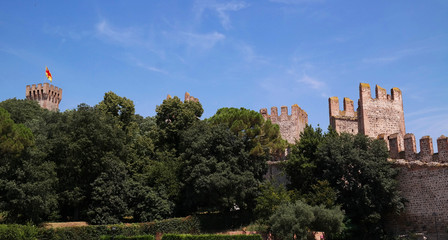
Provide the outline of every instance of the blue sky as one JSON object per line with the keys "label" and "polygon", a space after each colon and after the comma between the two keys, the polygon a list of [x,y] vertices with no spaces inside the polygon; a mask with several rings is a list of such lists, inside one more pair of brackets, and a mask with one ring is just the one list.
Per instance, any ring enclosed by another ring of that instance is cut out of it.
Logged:
{"label": "blue sky", "polygon": [[133,100],[138,114],[145,116],[155,116],[155,108],[168,94],[183,97],[185,90],[200,99],[205,111],[203,117],[211,117],[220,107],[243,107],[255,110],[277,106],[297,104],[309,114],[309,123],[326,128],[328,124],[328,96],[349,97],[357,102],[359,82],[370,83],[373,93],[376,83],[389,91],[395,86],[403,91],[406,131],[414,133],[418,139],[424,135],[430,135],[434,140],[442,134],[448,135],[448,0],[409,1],[334,1],[328,0],[180,1],[50,1],[32,0],[26,1],[0,1],[0,101],[13,97],[25,98],[25,85],[46,82],[44,66],[48,66],[53,76],[53,84],[63,89],[63,98],[60,107],[62,111],[75,108],[80,103],[94,105],[101,101],[105,92],[110,91]]}

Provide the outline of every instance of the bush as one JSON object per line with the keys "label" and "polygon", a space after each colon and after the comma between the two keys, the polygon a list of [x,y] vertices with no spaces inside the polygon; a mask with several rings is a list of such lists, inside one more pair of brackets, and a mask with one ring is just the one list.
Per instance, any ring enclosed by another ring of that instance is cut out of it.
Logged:
{"label": "bush", "polygon": [[262,237],[259,235],[216,235],[208,234],[200,235],[180,234],[167,234],[163,235],[162,240],[262,240]]}
{"label": "bush", "polygon": [[147,235],[131,236],[124,236],[121,235],[117,236],[103,236],[99,239],[104,240],[155,240],[155,237],[151,235]]}
{"label": "bush", "polygon": [[15,224],[11,225],[0,225],[0,240],[37,240],[38,238],[38,228],[32,225],[22,225]]}
{"label": "bush", "polygon": [[[184,218],[175,218],[152,222],[126,225],[122,224],[112,225],[98,225],[78,227],[69,227],[50,229],[40,228],[30,225],[0,225],[0,240],[77,240],[100,239],[101,236],[121,236],[126,237],[148,235],[156,235],[156,233],[199,233],[200,229],[199,221],[194,217],[188,217]],[[149,239],[147,238],[137,238],[140,239]],[[128,238],[131,239],[138,239],[136,238]]]}

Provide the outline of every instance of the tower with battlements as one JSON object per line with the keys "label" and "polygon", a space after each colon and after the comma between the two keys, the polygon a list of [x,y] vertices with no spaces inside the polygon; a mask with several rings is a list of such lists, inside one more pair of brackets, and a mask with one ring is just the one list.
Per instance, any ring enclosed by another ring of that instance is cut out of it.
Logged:
{"label": "tower with battlements", "polygon": [[42,86],[42,84],[38,84],[29,85],[26,86],[26,99],[34,100],[38,102],[42,108],[44,108],[53,111],[58,111],[59,107],[59,103],[61,102],[62,96],[62,89],[48,83],[44,83]]}
{"label": "tower with battlements", "polygon": [[360,83],[359,90],[360,97],[358,101],[358,108],[355,113],[353,101],[348,98],[344,98],[344,110],[340,112],[339,105],[339,101],[337,97],[333,97],[329,98],[329,105],[330,125],[338,132],[345,132],[354,134],[361,133],[375,138],[381,135],[385,136],[389,136],[393,134],[398,133],[403,136],[406,134],[405,130],[405,126],[402,94],[399,88],[395,88],[391,89],[391,95],[387,94],[386,90],[377,85],[375,89],[376,97],[372,98],[370,85],[365,83]]}
{"label": "tower with battlements", "polygon": [[291,115],[288,115],[288,109],[286,106],[282,106],[280,116],[278,115],[278,111],[277,107],[271,107],[271,114],[269,115],[266,108],[261,109],[260,112],[265,120],[269,120],[273,123],[279,125],[280,131],[282,138],[293,144],[300,139],[300,133],[303,132],[305,127],[308,122],[308,117],[307,113],[303,110],[296,104],[291,107]]}

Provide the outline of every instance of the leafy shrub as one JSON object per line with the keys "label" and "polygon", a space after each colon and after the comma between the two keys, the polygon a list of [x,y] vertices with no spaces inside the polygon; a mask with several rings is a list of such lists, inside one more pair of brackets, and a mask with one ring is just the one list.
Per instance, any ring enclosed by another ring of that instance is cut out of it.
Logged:
{"label": "leafy shrub", "polygon": [[155,237],[151,235],[147,235],[131,236],[124,236],[121,235],[117,236],[103,236],[99,239],[104,240],[155,240]]}
{"label": "leafy shrub", "polygon": [[[69,227],[49,229],[41,228],[29,225],[4,225],[0,224],[0,240],[77,240],[98,239],[102,236],[114,236],[117,240],[116,236],[130,237],[131,236],[154,235],[157,233],[199,233],[200,229],[199,221],[194,217],[187,217],[185,218],[175,218],[152,222],[126,225],[122,224],[112,225],[97,225],[78,227]],[[137,238],[140,239],[148,239],[146,238]]]}
{"label": "leafy shrub", "polygon": [[38,238],[38,228],[32,225],[20,225],[16,224],[10,225],[2,225],[4,224],[0,225],[0,240],[37,240]]}
{"label": "leafy shrub", "polygon": [[162,240],[260,240],[262,239],[260,235],[216,235],[208,234],[200,235],[180,234],[167,234],[163,235]]}

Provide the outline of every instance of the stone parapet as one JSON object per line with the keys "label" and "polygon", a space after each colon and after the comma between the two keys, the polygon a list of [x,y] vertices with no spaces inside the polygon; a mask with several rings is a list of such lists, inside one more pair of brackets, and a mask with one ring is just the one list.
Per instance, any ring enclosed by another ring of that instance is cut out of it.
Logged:
{"label": "stone parapet", "polygon": [[41,107],[49,110],[56,111],[59,109],[59,103],[61,102],[62,98],[62,89],[48,83],[43,83],[45,84],[39,84],[27,85],[26,88],[26,99],[34,100],[38,102]]}
{"label": "stone parapet", "polygon": [[278,124],[280,129],[280,133],[283,139],[287,140],[290,143],[294,143],[300,139],[300,133],[303,132],[305,127],[308,122],[308,117],[307,113],[296,104],[291,106],[291,115],[288,114],[288,109],[286,106],[282,106],[280,115],[278,115],[278,107],[271,107],[271,114],[268,114],[267,108],[260,109],[260,113],[265,120],[270,120],[274,124]]}
{"label": "stone parapet", "polygon": [[[431,162],[448,163],[448,138],[443,135],[437,139],[438,153],[434,153],[433,142],[432,138],[429,136],[425,136],[420,139],[420,151],[421,152],[417,153],[416,148],[416,140],[414,134],[408,133],[402,138],[400,134],[394,134],[389,137],[389,141],[390,157],[394,159],[402,158],[408,161],[412,161]],[[400,141],[404,141],[404,149],[398,144]]]}

